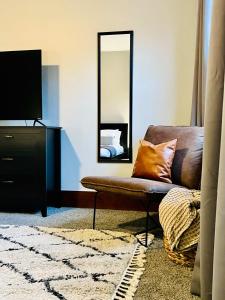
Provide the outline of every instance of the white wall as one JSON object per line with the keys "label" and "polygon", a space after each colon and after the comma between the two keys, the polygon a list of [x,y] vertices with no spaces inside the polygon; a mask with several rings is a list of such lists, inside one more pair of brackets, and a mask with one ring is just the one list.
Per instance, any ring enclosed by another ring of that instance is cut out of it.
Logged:
{"label": "white wall", "polygon": [[101,54],[101,118],[100,116],[101,123],[129,123],[129,96],[130,88],[129,90],[130,76],[130,51],[102,51]]}
{"label": "white wall", "polygon": [[144,135],[147,125],[152,124],[189,124],[191,104],[197,6],[197,0],[68,0],[0,0],[0,21],[1,35],[0,50],[43,49],[44,101],[46,109],[45,115],[46,123],[55,125],[59,123],[63,128],[62,141],[62,188],[66,190],[78,190],[80,178],[87,175],[112,175],[131,176],[132,164],[97,164],[97,139],[97,31],[134,30],[133,125],[133,137],[135,150],[139,139]]}
{"label": "white wall", "polygon": [[100,37],[101,49],[102,52],[109,51],[129,51],[130,49],[130,34],[117,34],[115,35],[103,35]]}

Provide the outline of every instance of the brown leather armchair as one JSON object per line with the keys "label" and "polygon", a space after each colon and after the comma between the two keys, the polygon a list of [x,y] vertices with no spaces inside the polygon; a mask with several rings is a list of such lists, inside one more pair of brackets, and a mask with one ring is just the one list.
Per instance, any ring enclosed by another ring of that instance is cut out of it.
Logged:
{"label": "brown leather armchair", "polygon": [[171,170],[172,184],[158,181],[131,177],[126,178],[111,176],[92,176],[84,177],[81,181],[82,185],[87,188],[92,189],[96,191],[94,205],[93,228],[95,228],[95,221],[97,197],[99,192],[110,192],[116,194],[125,194],[136,198],[137,200],[142,202],[146,212],[146,237],[145,244],[147,245],[148,226],[150,217],[149,212],[151,211],[155,211],[155,207],[157,207],[162,199],[169,190],[175,187],[185,187],[191,189],[200,189],[202,159],[204,132],[203,127],[173,126],[153,126],[149,126],[145,135],[144,139],[154,144],[158,144],[169,141],[173,139],[177,139],[177,144],[174,158]]}

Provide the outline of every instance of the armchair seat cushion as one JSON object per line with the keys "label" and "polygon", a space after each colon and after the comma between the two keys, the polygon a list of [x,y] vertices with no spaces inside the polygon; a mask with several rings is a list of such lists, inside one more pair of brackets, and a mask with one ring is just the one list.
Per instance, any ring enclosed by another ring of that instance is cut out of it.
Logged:
{"label": "armchair seat cushion", "polygon": [[82,185],[87,188],[97,190],[95,191],[101,192],[99,191],[111,192],[119,194],[124,194],[142,198],[151,193],[166,194],[170,190],[175,187],[181,187],[181,186],[169,183],[162,182],[153,180],[130,177],[106,176],[90,176],[84,177],[81,181]]}

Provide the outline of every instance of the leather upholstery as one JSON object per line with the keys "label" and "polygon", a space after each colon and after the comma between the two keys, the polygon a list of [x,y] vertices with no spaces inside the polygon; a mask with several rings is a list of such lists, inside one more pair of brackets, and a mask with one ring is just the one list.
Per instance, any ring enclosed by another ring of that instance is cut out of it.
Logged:
{"label": "leather upholstery", "polygon": [[177,143],[176,150],[172,166],[172,184],[153,180],[132,177],[126,178],[106,176],[93,176],[85,177],[80,181],[84,187],[98,191],[103,191],[130,195],[143,198],[150,194],[165,194],[174,187],[179,187],[184,186],[188,188],[197,189],[200,187],[203,144],[204,133],[202,127],[188,127],[166,126],[149,126],[145,135],[144,139],[154,144],[160,144],[177,138]]}
{"label": "leather upholstery", "polygon": [[204,127],[196,127],[174,126],[149,126],[144,138],[145,140],[149,141],[154,144],[162,143],[177,138],[177,143],[176,150],[173,162],[171,171],[172,175],[172,183],[180,185],[190,188],[196,189],[200,188],[201,173],[204,131]]}
{"label": "leather upholstery", "polygon": [[165,194],[171,189],[175,187],[179,187],[179,186],[172,184],[162,182],[153,180],[137,178],[126,177],[108,176],[91,176],[85,177],[81,180],[82,185],[87,188],[96,190],[97,191],[104,191],[108,192],[121,193],[138,197],[143,197],[144,194],[149,193],[154,193]]}
{"label": "leather upholstery", "polygon": [[156,180],[168,183],[172,183],[171,178],[171,167],[175,153],[176,145],[177,140],[175,139],[166,143],[162,143],[155,145],[145,140],[141,140],[140,144],[132,175],[133,177],[150,179],[152,180]]}

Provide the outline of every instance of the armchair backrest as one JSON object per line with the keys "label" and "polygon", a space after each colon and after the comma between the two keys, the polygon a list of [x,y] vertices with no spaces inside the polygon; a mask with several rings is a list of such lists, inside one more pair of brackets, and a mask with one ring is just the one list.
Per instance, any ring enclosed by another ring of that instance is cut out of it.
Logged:
{"label": "armchair backrest", "polygon": [[175,184],[181,185],[193,189],[199,189],[201,180],[202,158],[203,149],[204,131],[204,127],[177,126],[153,126],[149,126],[145,135],[144,139],[154,144],[159,144],[177,138],[177,145],[171,171],[172,181]]}

